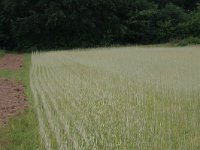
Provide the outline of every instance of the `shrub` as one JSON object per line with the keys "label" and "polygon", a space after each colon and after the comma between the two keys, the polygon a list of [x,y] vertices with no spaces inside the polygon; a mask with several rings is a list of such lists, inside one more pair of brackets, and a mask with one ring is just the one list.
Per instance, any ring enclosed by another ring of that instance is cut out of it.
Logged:
{"label": "shrub", "polygon": [[192,36],[188,38],[186,38],[178,42],[178,46],[182,46],[193,45],[200,44],[200,38],[196,37],[192,37]]}

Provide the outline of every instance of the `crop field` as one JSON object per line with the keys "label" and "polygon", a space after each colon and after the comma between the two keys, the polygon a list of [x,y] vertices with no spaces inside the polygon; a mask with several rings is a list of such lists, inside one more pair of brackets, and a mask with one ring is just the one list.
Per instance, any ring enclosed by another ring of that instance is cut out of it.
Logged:
{"label": "crop field", "polygon": [[199,46],[176,48],[154,47],[126,47],[112,48],[86,49],[70,51],[34,52],[31,59],[32,62],[30,76],[30,81],[39,127],[43,148],[48,150],[53,149],[67,150],[66,149],[88,150],[92,149],[101,150],[113,149],[114,150],[139,150],[167,150],[171,149],[190,150],[200,149],[200,47]]}

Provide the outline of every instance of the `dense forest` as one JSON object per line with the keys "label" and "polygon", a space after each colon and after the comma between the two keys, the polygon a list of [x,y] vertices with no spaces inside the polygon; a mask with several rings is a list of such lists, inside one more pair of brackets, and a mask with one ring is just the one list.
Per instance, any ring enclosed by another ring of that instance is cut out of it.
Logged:
{"label": "dense forest", "polygon": [[139,44],[162,43],[174,40],[181,40],[189,38],[197,41],[200,37],[200,4],[198,4],[200,0],[57,0],[0,0],[0,47],[5,49],[16,50],[25,50],[53,48],[91,47],[100,46],[105,46],[115,44]]}

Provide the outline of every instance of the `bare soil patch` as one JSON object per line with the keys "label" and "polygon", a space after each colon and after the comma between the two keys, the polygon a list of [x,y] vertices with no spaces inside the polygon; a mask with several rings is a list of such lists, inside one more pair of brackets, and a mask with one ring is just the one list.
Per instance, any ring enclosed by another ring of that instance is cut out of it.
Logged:
{"label": "bare soil patch", "polygon": [[23,85],[19,84],[18,82],[5,79],[0,79],[0,124],[6,125],[7,122],[10,117],[13,117],[18,115],[23,112],[24,109],[28,107],[28,103],[25,96],[24,89]]}
{"label": "bare soil patch", "polygon": [[22,68],[22,65],[23,55],[15,54],[6,54],[0,61],[0,68],[5,69],[16,70]]}

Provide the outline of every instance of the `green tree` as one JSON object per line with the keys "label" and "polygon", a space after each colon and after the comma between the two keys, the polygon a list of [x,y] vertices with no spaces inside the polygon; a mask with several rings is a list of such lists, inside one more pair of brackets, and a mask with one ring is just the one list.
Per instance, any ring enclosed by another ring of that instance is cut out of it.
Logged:
{"label": "green tree", "polygon": [[175,5],[171,3],[169,4],[167,4],[165,8],[161,9],[157,19],[157,38],[159,42],[166,41],[171,40],[169,39],[173,39],[180,38],[177,36],[179,36],[177,32],[177,28],[180,23],[185,21],[187,19],[187,15],[182,8]]}
{"label": "green tree", "polygon": [[58,1],[52,0],[0,0],[0,47],[23,50],[29,50],[34,47],[39,49],[50,48],[92,47],[101,45],[122,44],[146,43],[165,42],[171,39],[184,38],[191,36],[198,37],[200,32],[199,29],[199,7],[195,10],[195,6],[198,0],[191,1],[183,0],[131,0],[62,0]]}

